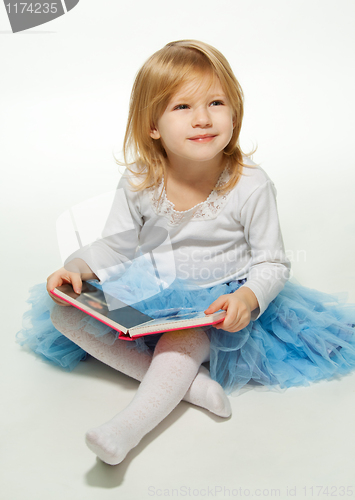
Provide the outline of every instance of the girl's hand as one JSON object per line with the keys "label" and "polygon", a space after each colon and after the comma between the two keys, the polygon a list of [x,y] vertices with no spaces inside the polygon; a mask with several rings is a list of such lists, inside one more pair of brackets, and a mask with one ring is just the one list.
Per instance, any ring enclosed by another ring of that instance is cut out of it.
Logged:
{"label": "girl's hand", "polygon": [[52,290],[57,287],[68,283],[72,284],[74,290],[77,294],[81,293],[82,286],[82,282],[81,273],[79,272],[68,271],[65,267],[62,267],[47,278],[47,291],[52,299],[58,304],[65,306],[71,306],[68,303],[58,298],[51,293],[51,289]]}
{"label": "girl's hand", "polygon": [[258,302],[254,293],[248,287],[243,287],[231,294],[222,295],[205,310],[205,314],[211,314],[221,309],[228,311],[227,312],[225,319],[220,323],[213,326],[217,329],[222,329],[229,332],[236,332],[246,327],[250,322],[251,316],[251,312],[258,307]]}
{"label": "girl's hand", "polygon": [[77,258],[66,264],[66,267],[63,267],[49,276],[47,279],[47,290],[52,299],[58,304],[66,306],[71,305],[66,302],[54,296],[51,292],[53,289],[64,284],[71,283],[74,290],[77,294],[81,294],[82,285],[82,281],[93,280],[98,278],[84,260]]}

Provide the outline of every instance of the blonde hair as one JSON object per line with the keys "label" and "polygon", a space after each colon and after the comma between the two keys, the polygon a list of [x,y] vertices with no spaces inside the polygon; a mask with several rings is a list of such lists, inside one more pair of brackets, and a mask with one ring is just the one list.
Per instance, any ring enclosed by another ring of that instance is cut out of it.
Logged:
{"label": "blonde hair", "polygon": [[[232,107],[234,118],[234,128],[232,138],[223,153],[229,158],[230,174],[229,181],[221,187],[220,192],[228,191],[238,182],[243,164],[243,154],[239,145],[239,137],[243,115],[243,92],[227,60],[217,49],[203,42],[192,40],[182,40],[169,43],[151,56],[137,73],[132,90],[127,124],[123,147],[124,163],[134,175],[135,180],[139,177],[143,180],[138,184],[134,181],[134,189],[138,191],[159,185],[164,175],[167,164],[165,151],[160,140],[153,139],[150,135],[174,94],[186,83],[197,76],[204,76],[208,73],[217,77]],[[133,170],[128,167],[135,163],[137,167]]]}

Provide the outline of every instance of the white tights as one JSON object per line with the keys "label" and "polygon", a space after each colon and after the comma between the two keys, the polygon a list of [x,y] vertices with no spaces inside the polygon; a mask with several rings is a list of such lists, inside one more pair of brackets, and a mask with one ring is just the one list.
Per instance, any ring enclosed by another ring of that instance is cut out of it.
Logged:
{"label": "white tights", "polygon": [[203,329],[197,328],[163,333],[158,342],[153,355],[146,352],[139,352],[128,347],[128,342],[124,340],[117,340],[111,345],[106,344],[76,326],[85,314],[74,308],[55,306],[51,316],[54,326],[71,340],[97,359],[141,382],[136,394],[130,404],[110,421],[97,428],[90,430],[86,435],[86,442],[90,449],[95,452],[100,459],[109,464],[114,465],[120,463],[131,449],[137,445],[141,439],[165,418],[177,405],[182,399],[205,408],[222,417],[228,417],[231,413],[230,403],[221,386],[210,378],[209,371],[200,364],[209,359],[209,340]]}

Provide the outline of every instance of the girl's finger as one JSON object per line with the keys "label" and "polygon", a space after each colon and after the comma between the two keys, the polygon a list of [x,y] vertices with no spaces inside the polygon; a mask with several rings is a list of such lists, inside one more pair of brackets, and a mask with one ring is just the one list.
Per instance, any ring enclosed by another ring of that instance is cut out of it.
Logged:
{"label": "girl's finger", "polygon": [[236,314],[233,314],[229,307],[228,311],[227,309],[227,314],[223,321],[214,326],[218,329],[223,329],[223,330],[232,332],[236,330],[232,330],[237,322],[236,319]]}
{"label": "girl's finger", "polygon": [[82,281],[80,275],[77,273],[73,273],[71,276],[71,280],[72,286],[75,292],[75,293],[79,294],[81,293],[82,285]]}
{"label": "girl's finger", "polygon": [[66,302],[60,299],[51,293],[52,290],[57,287],[62,285],[63,283],[67,283],[68,281],[69,280],[55,274],[50,276],[47,279],[47,291],[53,301],[57,304],[62,306],[66,306],[71,305]]}
{"label": "girl's finger", "polygon": [[54,288],[55,288],[62,285],[68,281],[62,276],[58,273],[54,273],[54,274],[49,276],[47,279],[47,290],[49,294]]}
{"label": "girl's finger", "polygon": [[219,309],[223,309],[225,304],[226,300],[224,296],[221,296],[213,302],[204,312],[206,314],[211,314],[219,310]]}

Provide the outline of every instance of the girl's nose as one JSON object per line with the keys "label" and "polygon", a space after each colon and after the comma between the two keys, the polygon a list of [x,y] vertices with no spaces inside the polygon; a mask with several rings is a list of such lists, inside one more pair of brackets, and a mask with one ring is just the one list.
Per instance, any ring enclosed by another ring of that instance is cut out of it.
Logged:
{"label": "girl's nose", "polygon": [[203,128],[210,127],[212,124],[212,120],[207,108],[203,107],[198,107],[195,111],[193,115],[192,124],[192,126],[196,128],[197,127]]}

